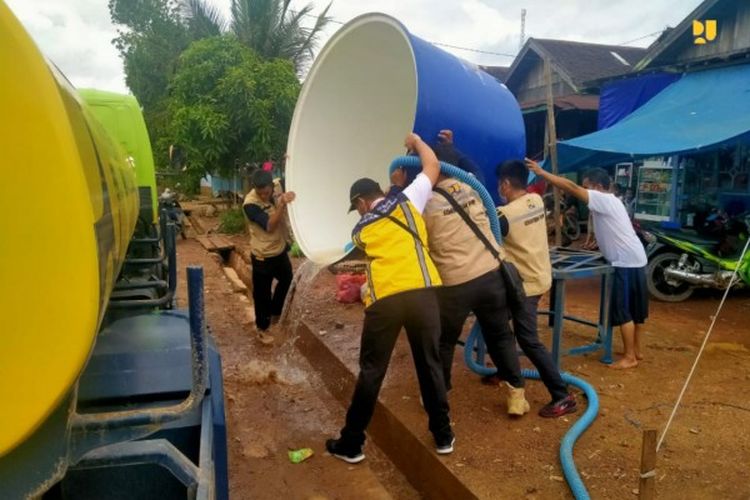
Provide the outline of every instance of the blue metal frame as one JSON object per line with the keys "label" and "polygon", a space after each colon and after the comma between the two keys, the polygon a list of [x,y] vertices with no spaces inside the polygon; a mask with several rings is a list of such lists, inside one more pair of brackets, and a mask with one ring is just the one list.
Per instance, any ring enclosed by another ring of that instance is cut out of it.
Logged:
{"label": "blue metal frame", "polygon": [[166,291],[157,298],[124,299],[110,300],[108,307],[109,311],[116,309],[146,309],[156,307],[169,309],[173,307],[177,283],[176,240],[176,228],[174,223],[168,222],[166,210],[162,210],[160,220],[161,235],[163,236],[163,250],[160,256],[142,259],[126,258],[125,265],[133,267],[154,268],[161,266],[166,262],[167,272],[166,281],[161,280],[155,281],[135,280],[129,283],[119,282],[115,285],[114,292],[125,293],[132,290],[166,289]]}
{"label": "blue metal frame", "polygon": [[[601,362],[608,364],[612,362],[612,330],[610,314],[611,297],[613,282],[614,269],[603,257],[600,253],[596,252],[555,247],[550,250],[553,280],[550,296],[550,302],[551,310],[540,310],[539,313],[549,315],[549,325],[553,328],[552,343],[552,356],[559,368],[562,353],[562,339],[565,320],[597,328],[597,337],[593,343],[568,349],[564,354],[569,355],[578,355],[603,350]],[[567,280],[591,278],[601,276],[599,316],[596,322],[573,316],[565,315],[565,286]]]}
{"label": "blue metal frame", "polygon": [[[97,448],[87,453],[76,465],[77,470],[94,468],[138,465],[146,463],[159,465],[169,470],[182,484],[188,488],[188,497],[192,497],[198,489],[205,492],[211,477],[205,478],[207,470],[202,470],[194,464],[170,442],[165,439],[156,439],[127,442],[121,442]],[[200,498],[210,498],[206,495]]]}
{"label": "blue metal frame", "polygon": [[[156,408],[114,411],[102,413],[76,413],[72,419],[73,426],[85,431],[133,426],[153,425],[165,423],[179,419],[191,412],[199,405],[203,398],[208,384],[208,377],[205,335],[206,331],[203,292],[203,272],[201,267],[188,267],[188,279],[190,339],[192,357],[192,383],[188,397],[177,405]],[[158,336],[158,331],[153,333]]]}

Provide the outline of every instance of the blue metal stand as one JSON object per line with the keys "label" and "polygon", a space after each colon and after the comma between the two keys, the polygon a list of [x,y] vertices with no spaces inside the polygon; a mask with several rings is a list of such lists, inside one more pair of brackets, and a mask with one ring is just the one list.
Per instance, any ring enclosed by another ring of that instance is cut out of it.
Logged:
{"label": "blue metal stand", "polygon": [[[610,308],[614,269],[603,257],[600,253],[583,250],[576,250],[557,247],[550,250],[552,265],[553,282],[550,294],[550,304],[551,310],[540,310],[539,313],[549,315],[549,325],[553,328],[552,345],[552,355],[559,368],[562,351],[562,341],[564,322],[566,320],[593,327],[597,329],[597,337],[593,343],[568,349],[564,354],[571,355],[576,355],[603,350],[601,361],[608,364],[612,362],[612,330],[610,318]],[[578,317],[565,315],[565,286],[567,280],[591,278],[601,276],[599,315],[597,323]]]}

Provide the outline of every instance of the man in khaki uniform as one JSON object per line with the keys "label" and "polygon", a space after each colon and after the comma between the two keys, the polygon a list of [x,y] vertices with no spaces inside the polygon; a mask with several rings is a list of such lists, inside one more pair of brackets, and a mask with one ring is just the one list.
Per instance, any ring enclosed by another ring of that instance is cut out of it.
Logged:
{"label": "man in khaki uniform", "polygon": [[573,396],[569,394],[566,386],[551,356],[539,339],[537,333],[537,310],[540,297],[551,288],[552,274],[546,227],[544,202],[538,194],[526,192],[528,172],[523,162],[513,160],[503,163],[497,170],[500,195],[509,202],[498,209],[506,258],[516,266],[524,282],[524,288],[527,296],[523,309],[513,311],[513,322],[516,339],[524,353],[537,369],[543,382],[552,396],[552,401],[541,409],[539,414],[544,417],[557,417],[576,411],[576,402]]}
{"label": "man in khaki uniform", "polygon": [[[274,339],[265,334],[273,320],[280,316],[291,282],[293,274],[291,263],[287,253],[288,249],[288,229],[286,221],[287,205],[296,198],[293,192],[283,193],[275,189],[273,179],[270,173],[263,171],[255,171],[252,180],[254,187],[246,197],[243,204],[243,209],[248,219],[251,238],[251,249],[253,294],[256,322],[259,338],[264,343],[270,343]],[[274,279],[278,282],[272,292]]]}
{"label": "man in khaki uniform", "polygon": [[[498,371],[498,375],[508,387],[508,414],[520,417],[531,409],[524,395],[524,385],[513,335],[509,325],[509,314],[504,283],[499,272],[499,262],[484,245],[446,197],[451,197],[468,215],[492,244],[499,250],[491,232],[488,215],[477,193],[466,184],[455,179],[441,175],[427,204],[423,215],[427,229],[430,254],[443,282],[443,287],[437,290],[440,307],[441,332],[440,349],[446,388],[451,389],[451,372],[455,347],[469,313],[473,311],[480,325],[489,354]],[[439,160],[455,165],[462,164],[459,154],[452,146],[452,133],[445,129],[440,135],[442,143],[436,150]],[[391,180],[396,185],[405,185],[407,173],[403,170],[396,170]]]}

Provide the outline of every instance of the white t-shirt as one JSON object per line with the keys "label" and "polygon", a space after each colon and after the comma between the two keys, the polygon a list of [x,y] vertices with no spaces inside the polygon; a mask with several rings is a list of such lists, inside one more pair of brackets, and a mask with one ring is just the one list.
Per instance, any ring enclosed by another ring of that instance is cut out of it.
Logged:
{"label": "white t-shirt", "polygon": [[632,268],[644,267],[647,263],[647,257],[643,246],[635,232],[624,205],[615,195],[592,190],[588,190],[589,201],[588,206],[593,215],[593,221],[597,242],[604,257],[615,267]]}
{"label": "white t-shirt", "polygon": [[412,182],[403,190],[403,194],[408,198],[420,214],[424,212],[425,207],[427,203],[432,196],[433,192],[433,187],[432,183],[427,175],[420,172]]}

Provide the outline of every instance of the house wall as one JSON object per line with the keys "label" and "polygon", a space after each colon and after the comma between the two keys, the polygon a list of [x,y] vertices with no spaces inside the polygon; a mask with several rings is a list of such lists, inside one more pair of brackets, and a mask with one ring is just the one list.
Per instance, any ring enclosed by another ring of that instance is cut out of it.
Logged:
{"label": "house wall", "polygon": [[[596,131],[597,127],[597,111],[585,110],[556,110],[556,131],[558,140],[565,140],[581,136]],[[524,114],[524,120],[526,131],[527,156],[536,159],[541,159],[543,155],[547,110]]]}
{"label": "house wall", "polygon": [[[520,103],[540,100],[546,98],[546,90],[544,76],[544,66],[543,62],[540,58],[536,58],[531,68],[525,75],[521,81],[510,89]],[[560,96],[569,95],[575,92],[573,88],[560,78],[553,66],[551,75],[553,96]]]}
{"label": "house wall", "polygon": [[713,41],[700,45],[695,44],[691,29],[685,33],[679,43],[676,43],[672,50],[667,51],[658,58],[658,64],[687,62],[730,54],[750,48],[750,1],[729,1],[720,3],[713,13],[709,12],[705,19],[717,19],[717,36]]}

